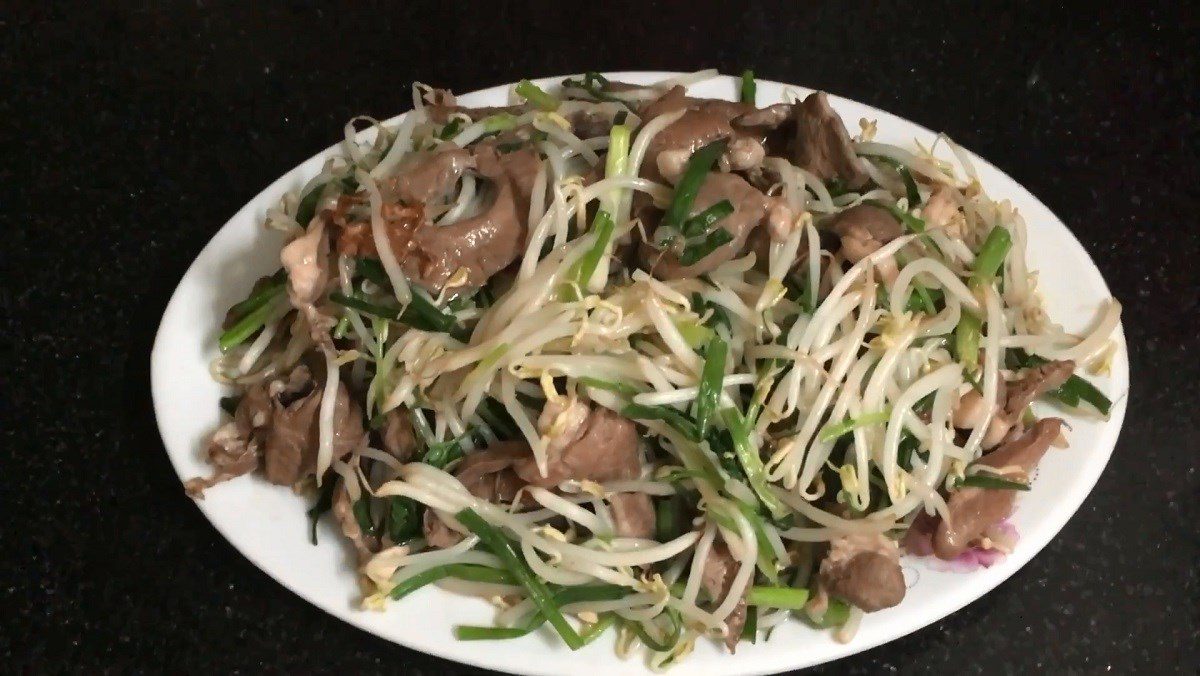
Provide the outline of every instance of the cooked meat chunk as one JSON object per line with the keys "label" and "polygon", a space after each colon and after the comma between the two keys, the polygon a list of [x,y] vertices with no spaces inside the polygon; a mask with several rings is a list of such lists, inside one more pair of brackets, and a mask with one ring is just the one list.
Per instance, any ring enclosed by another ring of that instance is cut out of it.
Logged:
{"label": "cooked meat chunk", "polygon": [[[1036,398],[1061,386],[1072,375],[1075,365],[1073,361],[1051,361],[1025,371],[1021,378],[1008,383],[999,382],[998,403],[982,442],[983,448],[992,448],[1007,438],[1018,425],[1025,410]],[[955,408],[953,421],[955,426],[962,429],[975,429],[986,417],[987,412],[983,405],[982,394],[973,388],[963,395]]]}
{"label": "cooked meat chunk", "polygon": [[[456,467],[454,474],[471,494],[489,502],[511,502],[524,483],[512,469],[513,464],[529,455],[528,446],[520,442],[498,442],[481,451],[470,453]],[[425,536],[430,546],[438,548],[446,548],[462,541],[462,535],[444,522],[433,510],[425,511],[423,526]]]}
{"label": "cooked meat chunk", "polygon": [[[569,444],[552,436],[547,451],[547,476],[542,476],[532,455],[528,455],[515,465],[516,472],[525,481],[533,485],[551,488],[568,479],[602,482],[614,480],[635,478],[640,475],[641,463],[636,428],[633,422],[603,407],[596,406],[591,408],[583,422],[571,430],[563,430],[564,438],[570,438]],[[565,414],[573,415],[569,408]]]}
{"label": "cooked meat chunk", "polygon": [[448,145],[434,151],[414,153],[407,156],[396,174],[384,186],[385,196],[411,204],[427,204],[441,199],[453,190],[456,184],[466,171],[474,167],[475,163],[474,159],[468,150]]}
{"label": "cooked meat chunk", "polygon": [[[269,391],[273,397],[271,418],[263,430],[263,468],[268,481],[282,485],[290,485],[316,472],[316,460],[319,443],[319,416],[323,387],[313,379],[306,366],[300,366],[294,369],[286,382],[279,380],[271,384]],[[358,404],[352,401],[344,384],[339,383],[335,400],[333,434],[333,457],[340,458],[348,454],[359,445],[364,434],[361,411]]]}
{"label": "cooked meat chunk", "polygon": [[[837,214],[831,221],[830,229],[840,236],[842,256],[850,263],[857,263],[881,248],[885,244],[903,234],[903,229],[899,222],[885,209],[869,204],[860,204]],[[894,259],[889,256],[875,261],[875,266],[883,278],[889,282],[895,279],[898,270]]]}
{"label": "cooked meat chunk", "polygon": [[866,184],[869,178],[854,150],[848,133],[840,117],[829,104],[827,95],[823,92],[815,92],[802,101],[794,104],[793,121],[795,134],[791,143],[791,158],[794,164],[811,172],[824,181],[838,178],[852,188],[859,188]]}
{"label": "cooked meat chunk", "polygon": [[[722,603],[730,592],[739,568],[738,562],[734,559],[724,542],[716,541],[703,565],[701,585],[716,604]],[[725,645],[733,653],[746,621],[746,604],[743,596],[730,615],[726,618],[727,630],[725,637]]]}
{"label": "cooked meat chunk", "polygon": [[953,195],[955,189],[945,185],[936,187],[921,210],[921,216],[929,228],[941,228],[947,226],[958,212],[959,206]]}
{"label": "cooked meat chunk", "polygon": [[[322,389],[306,366],[299,365],[287,377],[249,388],[236,409],[234,419],[215,432],[207,450],[208,460],[218,469],[212,477],[188,480],[185,487],[190,496],[199,497],[205,488],[256,469],[261,458],[266,478],[276,484],[290,485],[315,472],[317,450],[319,442],[318,417]],[[351,401],[345,386],[339,384],[334,420],[334,457],[343,457],[357,447],[363,436],[361,413],[357,404]]]}
{"label": "cooked meat chunk", "polygon": [[[940,558],[948,560],[959,556],[988,529],[1004,520],[1011,514],[1016,498],[1015,490],[971,487],[963,487],[952,492],[948,501],[949,521],[942,521],[938,524],[933,541],[934,553]],[[1059,435],[1063,421],[1057,418],[1046,418],[1039,421],[1021,436],[984,455],[977,463],[1003,471],[1017,469],[1026,476],[1030,475],[1053,441]]]}
{"label": "cooked meat chunk", "polygon": [[867,612],[872,612],[899,604],[907,591],[899,563],[900,553],[896,542],[880,534],[840,536],[832,541],[829,553],[820,565],[818,580],[823,589],[831,595]]}
{"label": "cooked meat chunk", "polygon": [[655,509],[649,496],[644,493],[619,493],[608,497],[613,518],[615,535],[619,537],[650,539],[654,538],[655,528]]}
{"label": "cooked meat chunk", "polygon": [[1018,380],[1007,383],[1007,390],[1004,407],[1004,413],[1017,418],[1037,398],[1063,385],[1074,372],[1075,362],[1068,360],[1055,360],[1027,369]]}
{"label": "cooked meat chunk", "polygon": [[409,417],[407,409],[399,408],[388,411],[385,415],[381,438],[383,449],[402,462],[407,462],[414,456],[417,444],[411,421]]}
{"label": "cooked meat chunk", "polygon": [[641,257],[644,265],[652,270],[655,276],[664,279],[677,279],[691,277],[707,272],[737,256],[744,248],[751,231],[759,225],[767,222],[771,209],[776,203],[775,198],[768,198],[738,175],[713,172],[709,174],[698,191],[690,215],[694,215],[723,200],[729,200],[734,208],[733,212],[718,222],[717,226],[723,228],[733,236],[732,240],[692,265],[683,266],[674,252],[663,252],[645,242],[641,246]]}
{"label": "cooked meat chunk", "polygon": [[[755,109],[750,105],[712,99],[695,99],[687,97],[683,87],[674,87],[655,100],[643,106],[639,113],[645,123],[661,115],[684,109],[684,114],[658,133],[650,142],[641,169],[642,175],[653,180],[669,180],[678,175],[678,171],[664,172],[659,167],[681,165],[699,148],[721,138],[730,138],[735,152],[725,158],[726,168],[747,169],[758,164],[763,156],[760,135],[735,129],[731,120]],[[668,157],[673,158],[660,164],[659,157],[663,152],[671,153]]]}
{"label": "cooked meat chunk", "polygon": [[482,148],[476,155],[477,168],[480,174],[491,182],[494,188],[494,196],[490,205],[481,214],[447,225],[425,224],[414,233],[403,263],[404,272],[415,282],[432,293],[439,293],[448,282],[453,281],[459,290],[478,288],[494,274],[514,261],[523,249],[526,235],[525,218],[518,209],[517,198],[512,181],[494,148]]}

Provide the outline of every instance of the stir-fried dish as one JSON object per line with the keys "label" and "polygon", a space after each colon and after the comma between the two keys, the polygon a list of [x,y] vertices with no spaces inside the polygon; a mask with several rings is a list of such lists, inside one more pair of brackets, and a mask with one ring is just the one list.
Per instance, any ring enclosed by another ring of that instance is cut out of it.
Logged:
{"label": "stir-fried dish", "polygon": [[312,540],[327,511],[356,553],[367,608],[379,608],[432,582],[498,605],[495,626],[456,626],[460,640],[501,640],[552,629],[574,650],[612,629],[622,653],[642,646],[654,668],[678,662],[703,635],[735,648],[793,617],[849,640],[864,615],[900,604],[906,591],[901,554],[983,562],[1016,544],[1008,518],[1044,454],[1067,443],[1064,420],[1034,413],[1035,399],[1081,414],[1107,416],[1111,402],[1076,371],[1107,369],[1121,306],[1109,300],[1085,335],[1070,334],[1048,318],[1026,258],[1027,226],[1010,204],[984,194],[968,155],[943,136],[931,148],[876,143],[874,123],[864,119],[853,137],[822,92],[758,108],[752,74],[743,75],[740,102],[689,97],[685,86],[716,73],[702,72],[644,87],[589,73],[547,89],[523,80],[503,108],[465,108],[447,91],[414,85],[412,111],[393,126],[360,117],[346,125],[343,153],[266,215],[266,226],[288,233],[277,273],[261,279],[227,314],[212,374],[237,392],[221,402],[230,415],[206,447],[213,474],[185,485],[195,498],[222,481],[253,472],[311,495]]}

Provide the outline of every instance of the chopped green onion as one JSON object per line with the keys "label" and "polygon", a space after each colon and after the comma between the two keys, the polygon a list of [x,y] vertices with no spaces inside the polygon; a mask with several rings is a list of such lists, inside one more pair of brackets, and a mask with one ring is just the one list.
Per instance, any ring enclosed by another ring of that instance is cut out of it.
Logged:
{"label": "chopped green onion", "polygon": [[655,420],[660,420],[666,423],[693,441],[699,441],[700,437],[696,425],[679,411],[668,406],[660,405],[653,406],[631,403],[622,408],[622,415],[632,419]]}
{"label": "chopped green onion", "polygon": [[454,635],[458,640],[469,641],[494,640],[504,640],[518,638],[528,635],[529,631],[523,628],[515,627],[492,627],[460,625],[454,628]]}
{"label": "chopped green onion", "polygon": [[1112,401],[1087,380],[1072,374],[1064,384],[1047,395],[1075,406],[1081,400],[1087,402],[1097,409],[1103,416],[1109,416],[1112,405]]}
{"label": "chopped green onion", "polygon": [[753,69],[746,69],[741,75],[740,98],[741,102],[756,106],[756,84]]}
{"label": "chopped green onion", "polygon": [[570,648],[576,650],[583,646],[582,640],[571,625],[567,622],[545,584],[531,570],[514,548],[513,544],[494,527],[483,519],[471,509],[467,508],[457,513],[456,519],[474,533],[504,564],[511,576],[527,590],[530,599],[555,629]]}
{"label": "chopped green onion", "polygon": [[741,416],[736,409],[726,409],[723,413],[724,419],[733,441],[736,456],[747,477],[748,482],[756,495],[774,519],[782,519],[792,512],[770,489],[763,462],[756,446],[752,443],[750,435],[750,423]]}
{"label": "chopped green onion", "polygon": [[[731,322],[728,314],[724,307],[718,304],[708,301],[698,292],[694,292],[691,297],[692,305],[692,311],[698,315],[702,316],[711,309],[712,313],[709,320],[714,327],[723,325],[727,330],[731,329]],[[700,275],[701,279],[705,279],[706,275]]]}
{"label": "chopped green onion", "polygon": [[750,606],[746,608],[745,621],[742,628],[740,639],[749,641],[756,644],[758,629],[758,608],[754,606]]}
{"label": "chopped green onion", "polygon": [[1031,489],[1028,483],[1006,479],[1001,477],[984,474],[974,474],[965,477],[957,483],[957,487],[972,487],[986,489],[1016,490],[1027,491]]}
{"label": "chopped green onion", "polygon": [[407,325],[415,329],[432,332],[450,333],[457,325],[456,318],[438,308],[420,294],[413,294],[411,304],[401,312],[396,309],[366,301],[358,296],[347,296],[339,292],[335,292],[330,295],[330,301],[370,315]]}
{"label": "chopped green onion", "polygon": [[400,599],[420,588],[444,578],[449,577],[471,581],[498,584],[517,584],[517,577],[507,570],[471,564],[447,564],[429,569],[404,580],[391,589],[387,595],[392,599]]}
{"label": "chopped green onion", "polygon": [[881,424],[887,422],[891,414],[891,409],[887,410],[863,414],[856,418],[847,418],[837,423],[830,423],[824,426],[819,434],[819,440],[825,442],[833,441],[856,428],[869,425]]}
{"label": "chopped green onion", "polygon": [[702,211],[698,214],[687,219],[681,227],[682,234],[686,237],[696,237],[706,234],[720,220],[733,213],[734,207],[728,199],[723,199]]}
{"label": "chopped green onion", "polygon": [[723,228],[716,228],[711,232],[699,243],[688,245],[680,256],[680,263],[686,266],[694,264],[711,254],[717,249],[733,240],[733,235]]}
{"label": "chopped green onion", "polygon": [[325,482],[321,487],[316,503],[306,513],[309,520],[309,529],[310,541],[312,545],[317,545],[317,536],[316,534],[317,526],[320,516],[331,510],[334,488],[338,482],[331,480]]}
{"label": "chopped green onion", "polygon": [[384,268],[379,260],[370,258],[357,258],[355,266],[355,275],[362,277],[383,288],[390,288],[391,283]]}
{"label": "chopped green onion", "polygon": [[668,652],[674,648],[682,633],[683,623],[678,612],[672,608],[666,608],[663,613],[672,623],[672,628],[663,641],[658,641],[647,632],[642,621],[626,621],[626,626],[630,627],[642,642],[651,650],[657,652]]}
{"label": "chopped green onion", "polygon": [[710,421],[717,409],[722,392],[722,385],[724,377],[728,345],[719,335],[714,332],[705,351],[705,356],[695,404],[695,415],[698,436],[705,437]]}
{"label": "chopped green onion", "polygon": [[440,140],[449,140],[455,137],[462,129],[462,118],[456,117],[448,122],[437,135]]}
{"label": "chopped green onion", "polygon": [[997,226],[992,228],[975,259],[973,267],[974,271],[971,278],[972,285],[990,284],[995,276],[1012,246],[1011,234],[1003,226]]}
{"label": "chopped green onion", "polygon": [[631,398],[636,395],[642,393],[641,389],[625,383],[608,381],[588,376],[581,376],[576,381],[585,386],[608,391],[623,395],[627,398]]}
{"label": "chopped green onion", "polygon": [[389,500],[388,510],[386,514],[387,531],[389,539],[394,543],[399,544],[418,536],[422,533],[423,523],[422,525],[423,509],[421,504],[406,496],[392,496]]}
{"label": "chopped green onion", "polygon": [[840,599],[831,599],[827,608],[823,615],[818,619],[814,619],[806,614],[802,615],[818,628],[830,628],[839,627],[845,624],[849,617],[850,605]]}
{"label": "chopped green onion", "polygon": [[[221,334],[218,342],[221,351],[226,352],[232,348],[244,342],[251,336],[263,328],[270,315],[278,309],[277,303],[266,302],[248,313],[235,323],[232,327]],[[275,289],[275,296],[282,294],[283,288],[279,287]]]}
{"label": "chopped green onion", "polygon": [[516,127],[517,118],[513,115],[506,112],[502,112],[487,117],[482,120],[485,134],[511,130]]}
{"label": "chopped green onion", "polygon": [[754,606],[795,610],[802,610],[810,597],[808,589],[791,587],[773,586],[753,586],[747,591],[746,600],[747,605]]}
{"label": "chopped green onion", "polygon": [[576,301],[582,299],[581,292],[586,288],[600,261],[605,254],[614,229],[614,224],[611,214],[603,210],[598,210],[592,222],[592,231],[596,233],[596,237],[590,249],[575,263],[567,273],[566,278],[575,284],[565,283],[559,297],[568,301]]}
{"label": "chopped green onion", "polygon": [[279,291],[285,287],[287,279],[286,271],[282,268],[270,276],[267,283],[257,290],[244,300],[232,306],[228,312],[231,316],[240,318],[266,304],[277,295]]}
{"label": "chopped green onion", "polygon": [[519,435],[519,431],[515,422],[503,404],[488,395],[480,403],[476,410],[481,419],[493,430],[501,440],[516,439]]}
{"label": "chopped green onion", "polygon": [[656,501],[655,518],[655,539],[660,542],[668,542],[682,535],[686,526],[683,522],[682,501],[678,494],[673,494]]}
{"label": "chopped green onion", "polygon": [[523,79],[517,85],[515,89],[517,95],[525,99],[531,104],[544,111],[550,112],[558,109],[560,102],[557,98],[549,94],[528,79]]}
{"label": "chopped green onion", "polygon": [[713,330],[694,319],[688,318],[678,318],[671,321],[680,333],[686,343],[693,349],[698,349],[707,344],[714,334]]}
{"label": "chopped green onion", "polygon": [[426,450],[422,457],[420,462],[442,470],[452,462],[463,457],[464,453],[462,443],[470,437],[472,432],[468,431],[458,437],[444,441],[428,443]]}
{"label": "chopped green onion", "polygon": [[910,209],[917,207],[921,201],[920,193],[911,173],[908,168],[901,165],[897,169],[906,189],[906,197],[908,201],[908,205]]}
{"label": "chopped green onion", "polygon": [[601,88],[608,86],[609,82],[604,76],[598,73],[589,71],[585,73],[583,77],[577,80],[569,78],[563,80],[562,86],[566,87],[582,89],[594,98],[600,101],[605,101],[619,103],[627,106],[625,101],[606,92]]}
{"label": "chopped green onion", "polygon": [[689,214],[698,191],[718,157],[725,152],[728,143],[726,139],[719,139],[704,146],[692,154],[676,187],[673,198],[661,222],[665,227],[680,227]]}
{"label": "chopped green onion", "polygon": [[617,617],[615,613],[609,612],[605,612],[599,616],[597,622],[590,624],[580,635],[584,645],[588,645],[610,628],[616,623]]}
{"label": "chopped green onion", "polygon": [[369,497],[363,497],[353,503],[352,508],[352,512],[360,529],[364,534],[373,535],[376,530],[376,526],[372,518]]}
{"label": "chopped green onion", "polygon": [[[913,284],[913,293],[909,298],[906,310],[912,311],[923,312],[930,315],[934,315],[937,311],[934,302],[934,298],[931,292],[924,285],[914,281]],[[940,291],[936,289],[932,292],[937,294],[939,298],[943,295]]]}
{"label": "chopped green onion", "polygon": [[[613,178],[622,176],[627,170],[630,149],[631,131],[629,127],[623,124],[616,124],[610,129],[609,140],[609,145],[606,155],[605,178]],[[618,206],[621,188],[610,190],[606,196],[606,209],[615,213]]]}
{"label": "chopped green onion", "polygon": [[982,323],[980,318],[966,310],[962,310],[960,321],[955,330],[955,353],[958,360],[969,370],[973,370],[977,367]]}

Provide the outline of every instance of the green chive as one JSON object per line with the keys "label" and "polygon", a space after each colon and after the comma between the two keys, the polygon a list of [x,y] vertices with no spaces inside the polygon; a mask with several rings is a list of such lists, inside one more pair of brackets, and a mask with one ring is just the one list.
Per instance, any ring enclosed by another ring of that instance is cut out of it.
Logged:
{"label": "green chive", "polygon": [[795,610],[802,610],[810,597],[808,589],[789,587],[761,586],[753,586],[748,591],[746,597],[746,605]]}
{"label": "green chive", "polygon": [[[244,342],[251,336],[262,329],[269,317],[278,307],[276,303],[266,302],[244,316],[229,329],[222,333],[218,341],[221,352],[225,352]],[[280,287],[275,289],[275,295],[282,295],[283,289]]]}
{"label": "green chive", "polygon": [[679,227],[686,220],[699,189],[716,161],[726,150],[728,143],[727,139],[718,139],[701,148],[692,154],[676,187],[673,198],[662,220],[662,225],[669,227]]}
{"label": "green chive", "polygon": [[694,442],[701,439],[695,424],[680,412],[672,407],[659,405],[651,406],[631,403],[622,408],[622,415],[632,419],[653,420],[662,420]]}
{"label": "green chive", "polygon": [[624,396],[631,399],[634,396],[644,391],[626,383],[613,382],[587,376],[582,376],[577,379],[579,383],[589,387],[613,392]]}
{"label": "green chive", "polygon": [[524,79],[519,82],[515,89],[517,95],[525,99],[531,104],[544,111],[550,112],[558,109],[560,102],[557,98],[549,94],[528,79]]}
{"label": "green chive", "polygon": [[971,371],[977,367],[982,323],[980,318],[966,310],[962,310],[960,321],[955,330],[955,351],[958,361]]}
{"label": "green chive", "polygon": [[705,351],[705,357],[695,405],[695,415],[698,435],[703,438],[708,430],[710,420],[717,409],[722,391],[728,345],[719,335],[714,332]]}
{"label": "green chive", "polygon": [[393,599],[400,599],[420,588],[444,578],[449,577],[471,581],[499,584],[517,584],[517,577],[506,570],[471,564],[447,564],[424,571],[405,580],[394,587],[387,595]]}
{"label": "green chive", "polygon": [[1012,245],[1011,235],[1005,227],[997,226],[992,228],[975,259],[971,281],[973,285],[990,284],[996,275]]}
{"label": "green chive", "polygon": [[686,266],[694,264],[711,254],[717,249],[733,240],[733,235],[723,228],[716,228],[699,243],[687,246],[680,257],[680,263]]}
{"label": "green chive", "polygon": [[1026,491],[1030,490],[1029,483],[1011,480],[996,476],[981,474],[975,474],[966,477],[957,483],[957,487],[973,487],[985,489],[1015,490]]}
{"label": "green chive", "polygon": [[698,214],[687,219],[681,227],[682,234],[686,237],[697,237],[708,233],[715,223],[733,213],[734,207],[727,198],[710,206]]}
{"label": "green chive", "polygon": [[740,98],[741,102],[756,106],[756,85],[754,73],[752,69],[746,69],[741,76]]}
{"label": "green chive", "polygon": [[884,423],[890,419],[891,410],[885,410],[861,415],[857,418],[847,418],[840,422],[827,424],[822,428],[818,438],[824,442],[830,442],[859,427]]}
{"label": "green chive", "polygon": [[469,508],[457,513],[456,519],[479,537],[483,544],[499,557],[513,577],[527,590],[529,597],[572,650],[576,650],[583,646],[582,640],[571,625],[566,621],[546,586],[532,571],[516,551],[512,543],[490,524]]}

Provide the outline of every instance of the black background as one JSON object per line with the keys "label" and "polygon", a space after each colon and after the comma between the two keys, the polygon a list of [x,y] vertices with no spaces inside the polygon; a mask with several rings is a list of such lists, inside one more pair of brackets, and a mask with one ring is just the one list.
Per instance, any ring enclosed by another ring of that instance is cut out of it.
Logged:
{"label": "black background", "polygon": [[172,288],[208,238],[261,187],[339,137],[342,122],[360,112],[385,118],[406,109],[413,78],[463,92],[520,78],[585,70],[718,68],[728,73],[753,65],[761,77],[827,89],[949,133],[1030,188],[1071,226],[1124,304],[1133,381],[1128,418],[1114,457],[1095,491],[1053,544],[995,592],[928,628],[819,672],[1177,671],[1199,663],[1198,508],[1199,307],[1197,8],[1122,2],[967,9],[955,2],[752,6],[729,2],[721,11],[699,11],[700,3],[555,3],[537,7],[493,1],[321,7],[314,3],[151,3],[103,8],[0,3],[0,213],[3,217],[2,489],[0,670],[361,671],[461,672],[467,669],[388,644],[327,616],[283,589],[231,549],[182,493],[154,427],[148,392],[148,356],[153,332]]}

